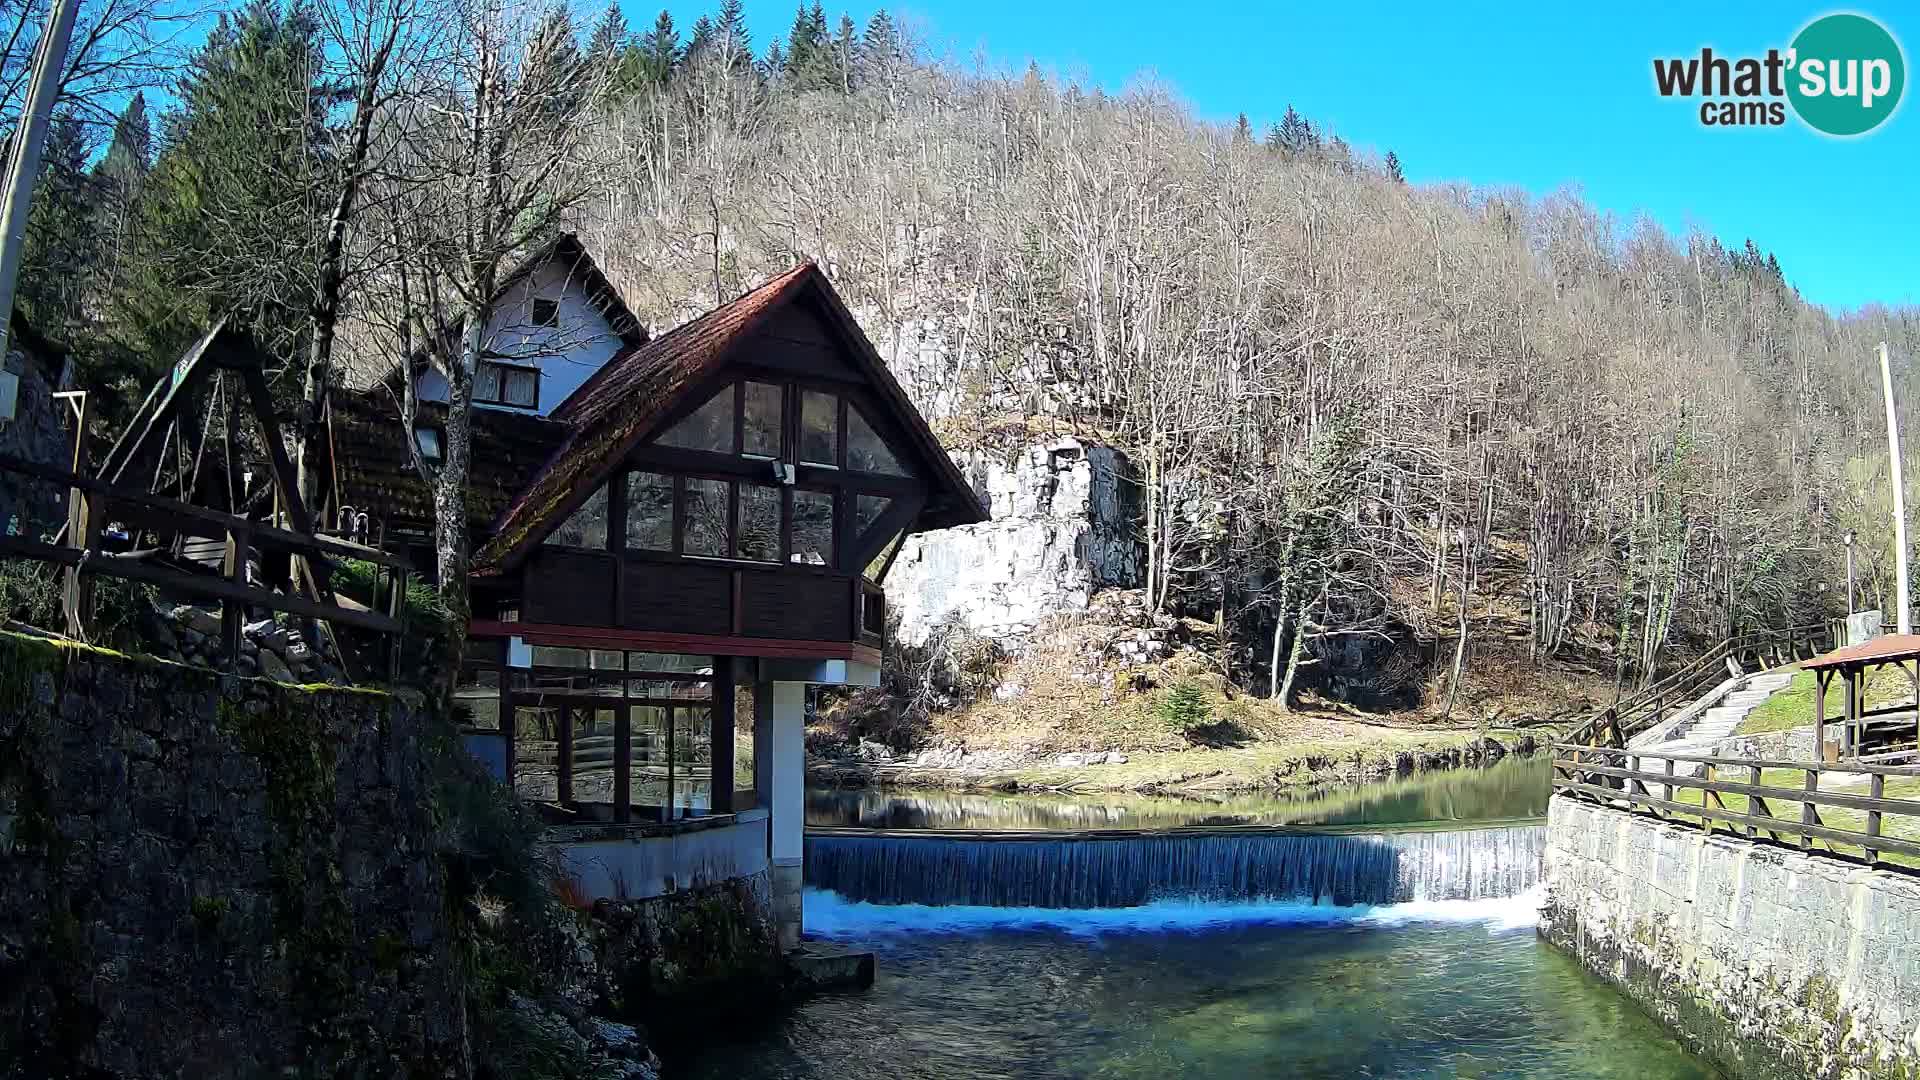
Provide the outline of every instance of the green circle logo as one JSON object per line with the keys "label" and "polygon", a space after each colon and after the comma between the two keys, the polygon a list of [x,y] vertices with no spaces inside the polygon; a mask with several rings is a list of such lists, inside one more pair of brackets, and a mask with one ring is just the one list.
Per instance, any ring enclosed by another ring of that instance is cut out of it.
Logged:
{"label": "green circle logo", "polygon": [[1811,127],[1826,134],[1843,137],[1864,134],[1880,125],[1897,110],[1904,88],[1904,54],[1894,37],[1876,21],[1858,14],[1840,13],[1823,16],[1806,25],[1794,38],[1789,53],[1788,97],[1796,113]]}

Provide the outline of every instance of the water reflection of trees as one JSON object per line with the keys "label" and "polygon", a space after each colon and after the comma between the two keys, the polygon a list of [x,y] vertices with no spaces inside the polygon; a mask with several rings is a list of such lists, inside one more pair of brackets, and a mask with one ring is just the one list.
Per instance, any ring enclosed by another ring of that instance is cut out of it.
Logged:
{"label": "water reflection of trees", "polygon": [[1300,824],[1355,825],[1504,819],[1540,816],[1545,813],[1550,765],[1543,759],[1509,759],[1488,768],[1438,772],[1365,784],[1192,799],[1109,793],[1079,795],[1035,794],[1014,795],[923,790],[808,790],[807,819],[810,825],[902,829],[1068,830],[1165,828],[1200,825]]}

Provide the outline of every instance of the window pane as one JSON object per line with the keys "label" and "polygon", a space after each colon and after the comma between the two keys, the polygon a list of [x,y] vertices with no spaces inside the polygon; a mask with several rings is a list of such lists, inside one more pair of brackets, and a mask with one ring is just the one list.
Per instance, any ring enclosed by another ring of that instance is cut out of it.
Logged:
{"label": "window pane", "polygon": [[729,387],[722,390],[692,414],[683,419],[657,441],[662,445],[680,448],[730,454],[734,453],[734,388]]}
{"label": "window pane", "polygon": [[557,798],[557,768],[559,707],[555,705],[517,705],[514,710],[514,788],[521,797],[536,801],[551,801]]}
{"label": "window pane", "polygon": [[743,453],[768,457],[780,457],[782,448],[782,406],[783,392],[780,386],[749,381],[746,385],[743,416]]}
{"label": "window pane", "polygon": [[703,816],[712,808],[711,791],[712,751],[711,739],[712,727],[711,709],[707,707],[680,706],[673,709],[673,804],[676,817]]}
{"label": "window pane", "polygon": [[537,400],[538,373],[530,370],[509,368],[505,370],[505,401],[509,404],[526,407],[533,407]]}
{"label": "window pane", "polygon": [[497,365],[483,362],[478,365],[475,374],[473,396],[476,401],[498,401],[500,397],[500,386],[501,370]]}
{"label": "window pane", "polygon": [[762,561],[779,561],[781,554],[781,492],[780,488],[751,484],[741,484],[740,533],[737,555],[741,558]]}
{"label": "window pane", "polygon": [[848,458],[847,463],[849,469],[888,475],[905,477],[913,475],[900,464],[891,450],[857,409],[849,408]]}
{"label": "window pane", "polygon": [[566,521],[547,537],[545,544],[603,549],[607,546],[608,534],[606,486],[602,485]]}
{"label": "window pane", "polygon": [[885,512],[892,502],[890,497],[861,494],[857,496],[855,505],[854,526],[854,541],[862,540],[868,530]]}
{"label": "window pane", "polygon": [[531,323],[537,327],[557,327],[559,322],[559,305],[557,299],[535,298],[531,304]]}
{"label": "window pane", "polygon": [[442,435],[439,429],[428,427],[415,427],[415,438],[422,458],[429,462],[437,462],[443,459]]}
{"label": "window pane", "polygon": [[709,673],[714,662],[710,655],[665,654],[646,652],[628,652],[627,657],[628,670],[633,672],[694,673]]}
{"label": "window pane", "polygon": [[571,770],[571,792],[574,802],[610,804],[614,801],[616,713],[615,708],[575,706],[571,710],[572,737]]}
{"label": "window pane", "polygon": [[666,757],[667,753],[667,708],[635,705],[630,707],[631,757],[629,794],[631,805],[639,811],[635,817],[656,820],[664,819],[668,798]]}
{"label": "window pane", "polygon": [[688,478],[685,485],[686,515],[684,538],[684,553],[690,555],[717,556],[723,557],[731,554],[731,541],[729,525],[729,484],[724,481]]}
{"label": "window pane", "polygon": [[793,550],[789,561],[802,564],[829,566],[833,564],[834,512],[835,500],[832,493],[797,490],[793,494],[794,517],[792,533]]}
{"label": "window pane", "polygon": [[635,471],[629,475],[627,517],[625,534],[626,546],[631,549],[662,551],[672,551],[674,485],[672,477],[649,472]]}
{"label": "window pane", "polygon": [[536,666],[544,666],[578,668],[586,669],[591,665],[590,654],[586,649],[535,645],[531,647],[531,663]]}
{"label": "window pane", "polygon": [[833,466],[837,464],[838,424],[838,397],[809,391],[802,394],[801,440],[800,460],[809,464]]}

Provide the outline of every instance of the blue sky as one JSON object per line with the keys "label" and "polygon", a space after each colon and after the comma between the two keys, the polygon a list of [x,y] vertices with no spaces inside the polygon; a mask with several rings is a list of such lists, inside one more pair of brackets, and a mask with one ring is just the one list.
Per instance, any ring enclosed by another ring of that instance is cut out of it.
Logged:
{"label": "blue sky", "polygon": [[[1871,302],[1920,303],[1920,113],[1911,100],[1871,135],[1851,140],[1824,138],[1789,118],[1786,127],[1712,129],[1700,125],[1697,102],[1658,98],[1653,89],[1652,58],[1696,55],[1704,44],[1740,57],[1786,45],[1806,21],[1833,10],[1855,10],[1879,19],[1901,41],[1911,62],[1920,48],[1920,8],[1889,3],[1832,7],[1785,4],[1289,4],[1234,0],[1175,14],[1178,6],[1123,0],[915,0],[898,8],[919,24],[937,49],[965,62],[982,52],[1000,67],[1023,67],[1030,56],[1051,72],[1078,75],[1116,91],[1145,71],[1169,82],[1202,118],[1226,122],[1244,110],[1261,129],[1289,104],[1358,145],[1397,152],[1414,183],[1461,180],[1484,186],[1516,186],[1540,195],[1570,184],[1626,223],[1643,209],[1675,233],[1696,224],[1736,246],[1749,237],[1777,255],[1788,278],[1812,302],[1843,310]],[[789,27],[794,0],[747,0],[746,12],[756,51]],[[682,31],[718,4],[668,3]],[[622,0],[637,29],[652,24],[658,0]],[[832,20],[844,9],[862,26],[876,5],[826,5]]]}

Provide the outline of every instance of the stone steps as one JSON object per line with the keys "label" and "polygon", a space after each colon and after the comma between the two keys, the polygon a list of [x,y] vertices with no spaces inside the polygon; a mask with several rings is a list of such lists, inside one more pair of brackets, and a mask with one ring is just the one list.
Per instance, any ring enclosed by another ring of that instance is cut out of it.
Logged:
{"label": "stone steps", "polygon": [[[1663,753],[1708,755],[1722,742],[1733,735],[1738,726],[1754,709],[1791,683],[1794,671],[1772,671],[1751,676],[1682,728],[1670,740],[1644,748]],[[1700,770],[1698,763],[1678,763],[1675,772],[1681,775],[1696,775]]]}

